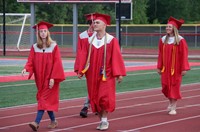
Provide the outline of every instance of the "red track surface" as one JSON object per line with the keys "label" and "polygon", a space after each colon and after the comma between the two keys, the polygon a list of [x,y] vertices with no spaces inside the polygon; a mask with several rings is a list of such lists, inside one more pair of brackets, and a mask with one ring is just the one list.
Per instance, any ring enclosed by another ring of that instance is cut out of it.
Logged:
{"label": "red track surface", "polygon": [[[183,99],[178,101],[177,115],[172,116],[167,114],[166,108],[168,104],[167,99],[163,95],[160,90],[160,88],[139,91],[129,92],[117,94],[117,106],[115,111],[109,115],[108,120],[109,118],[110,126],[108,132],[200,132],[200,93],[200,83],[196,84],[191,84],[182,86],[181,91],[182,91]],[[59,123],[59,127],[53,130],[48,130],[47,126],[49,122],[49,119],[46,112],[40,125],[39,132],[51,131],[54,132],[60,131],[79,132],[92,132],[99,131],[95,129],[100,121],[97,116],[90,112],[88,118],[82,118],[78,115],[82,106],[85,98],[80,98],[78,99],[66,100],[60,102],[60,107],[59,111],[56,115],[57,120]],[[36,104],[9,108],[0,109],[0,132],[32,132],[28,125],[29,122],[34,121],[36,114]]]}

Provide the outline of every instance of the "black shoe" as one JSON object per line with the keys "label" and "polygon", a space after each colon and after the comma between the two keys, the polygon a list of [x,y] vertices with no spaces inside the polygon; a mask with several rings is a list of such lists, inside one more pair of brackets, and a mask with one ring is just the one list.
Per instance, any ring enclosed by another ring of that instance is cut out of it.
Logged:
{"label": "black shoe", "polygon": [[83,107],[80,113],[80,115],[82,118],[86,118],[87,117],[88,109],[87,107]]}

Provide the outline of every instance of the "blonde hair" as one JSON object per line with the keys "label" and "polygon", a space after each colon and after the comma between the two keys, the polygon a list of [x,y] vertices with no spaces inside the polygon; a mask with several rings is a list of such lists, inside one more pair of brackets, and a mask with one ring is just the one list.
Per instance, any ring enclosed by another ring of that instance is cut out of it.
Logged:
{"label": "blonde hair", "polygon": [[[180,42],[178,29],[174,26],[173,27],[174,36],[175,38],[174,43],[175,45],[179,45],[179,41]],[[165,39],[164,44],[167,44],[168,41],[170,36],[171,35],[167,34]]]}
{"label": "blonde hair", "polygon": [[[40,38],[39,30],[37,33],[37,47],[41,49],[43,48],[43,42],[41,36]],[[46,43],[46,47],[50,47],[51,43],[56,41],[53,41],[50,35],[49,29],[48,31],[47,29],[47,34]]]}

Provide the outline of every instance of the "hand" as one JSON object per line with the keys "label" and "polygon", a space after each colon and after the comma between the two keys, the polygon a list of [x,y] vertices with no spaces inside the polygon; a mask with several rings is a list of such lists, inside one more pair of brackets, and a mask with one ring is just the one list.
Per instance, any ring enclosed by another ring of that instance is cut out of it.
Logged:
{"label": "hand", "polygon": [[185,73],[188,71],[182,71],[181,75],[183,76],[187,74]]}
{"label": "hand", "polygon": [[161,74],[161,70],[159,69],[157,69],[157,72],[160,76]]}
{"label": "hand", "polygon": [[26,69],[23,69],[21,72],[21,73],[23,77],[26,72]]}
{"label": "hand", "polygon": [[120,83],[122,82],[123,78],[123,76],[118,76],[117,78],[117,82]]}
{"label": "hand", "polygon": [[53,88],[54,84],[54,79],[50,79],[49,83],[49,87],[50,89]]}
{"label": "hand", "polygon": [[82,79],[83,74],[78,73],[77,76],[79,79]]}

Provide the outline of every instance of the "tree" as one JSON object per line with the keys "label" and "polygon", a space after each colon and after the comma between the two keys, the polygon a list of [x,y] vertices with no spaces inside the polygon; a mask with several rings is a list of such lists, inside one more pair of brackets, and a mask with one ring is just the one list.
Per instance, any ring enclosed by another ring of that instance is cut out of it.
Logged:
{"label": "tree", "polygon": [[133,7],[134,5],[133,12],[133,19],[132,23],[137,24],[147,24],[148,22],[148,18],[146,14],[148,5],[147,5],[149,0],[133,0]]}
{"label": "tree", "polygon": [[158,21],[158,23],[166,23],[168,18],[171,16],[172,16],[179,19],[179,18],[183,18],[185,21],[185,23],[188,23],[192,21],[194,22],[196,20],[200,20],[200,14],[198,13],[200,9],[200,1],[198,0],[170,0],[164,1],[166,0],[150,0],[148,4],[149,6],[147,13],[147,14],[149,17],[149,22],[152,23],[157,19]]}

